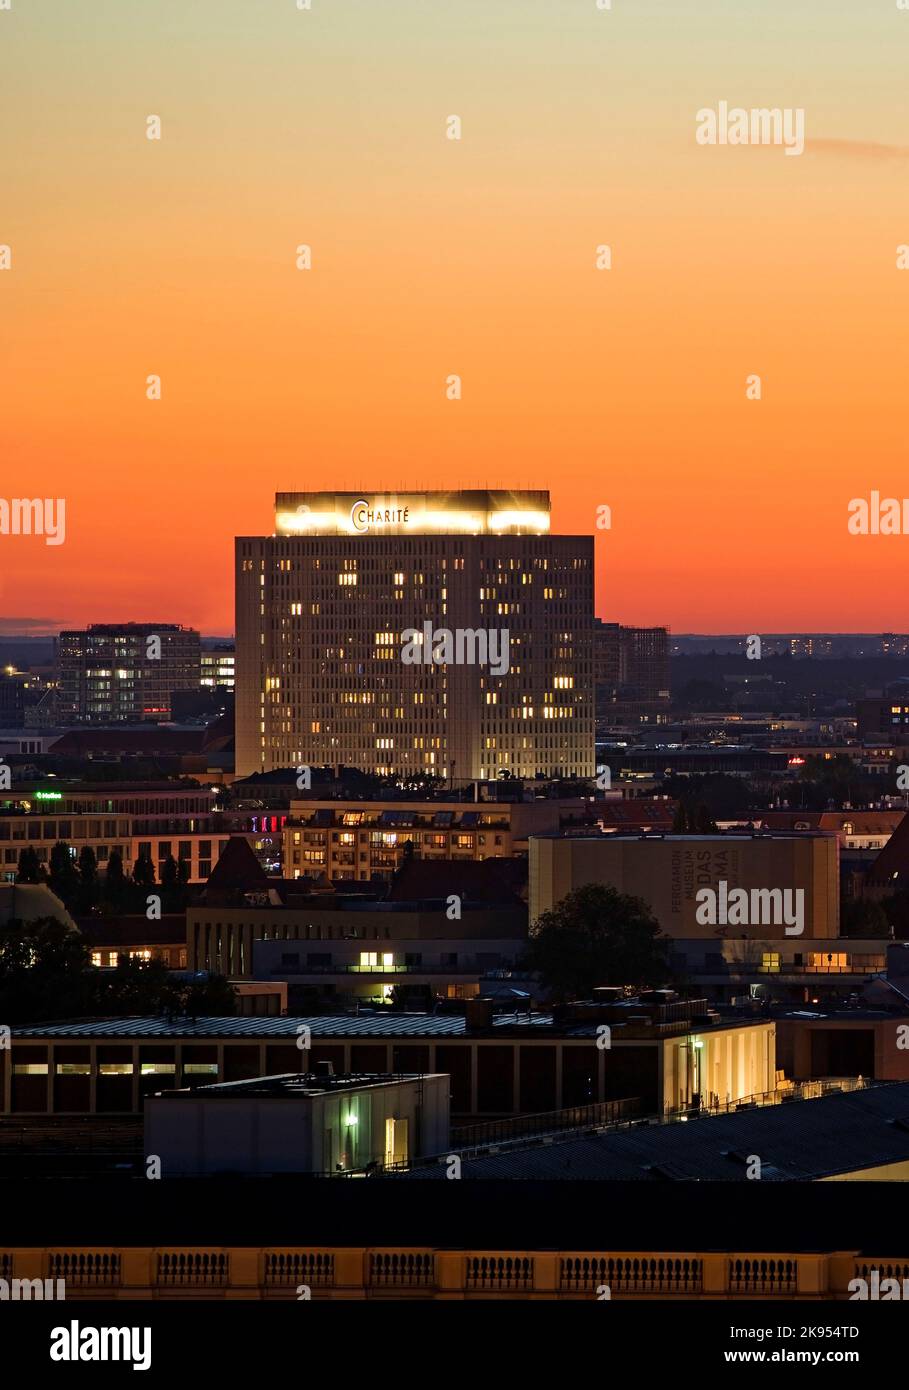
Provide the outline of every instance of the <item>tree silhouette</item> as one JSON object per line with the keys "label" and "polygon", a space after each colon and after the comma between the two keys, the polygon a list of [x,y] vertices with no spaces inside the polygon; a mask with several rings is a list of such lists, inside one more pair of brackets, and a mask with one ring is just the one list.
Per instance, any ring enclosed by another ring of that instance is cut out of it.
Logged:
{"label": "tree silhouette", "polygon": [[132,874],[132,881],[138,887],[142,888],[154,885],[156,880],[154,864],[148,855],[143,854],[138,857],[134,864]]}
{"label": "tree silhouette", "polygon": [[19,856],[16,882],[24,884],[37,884],[41,882],[43,877],[43,870],[35,849],[31,847],[25,847],[20,852]]}
{"label": "tree silhouette", "polygon": [[64,841],[58,841],[51,851],[49,881],[50,888],[68,909],[75,909],[81,885],[79,875],[69,846]]}
{"label": "tree silhouette", "polygon": [[124,874],[122,857],[119,851],[115,850],[110,853],[107,863],[104,878],[103,894],[104,900],[115,913],[121,911],[126,893],[126,882]]}
{"label": "tree silhouette", "polygon": [[78,863],[78,871],[80,883],[77,897],[79,912],[88,913],[98,900],[100,892],[97,870],[97,861],[94,851],[88,846],[84,846],[80,853]]}
{"label": "tree silhouette", "polygon": [[654,986],[664,984],[670,974],[668,959],[669,939],[661,936],[661,928],[644,900],[620,893],[612,886],[588,884],[567,896],[533,923],[524,964],[536,973],[557,999],[588,998],[597,986]]}

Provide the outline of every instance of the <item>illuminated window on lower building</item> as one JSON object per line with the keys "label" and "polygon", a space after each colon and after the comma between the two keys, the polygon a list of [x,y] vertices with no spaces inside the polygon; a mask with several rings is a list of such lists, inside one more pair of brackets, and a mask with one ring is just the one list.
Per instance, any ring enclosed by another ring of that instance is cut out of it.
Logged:
{"label": "illuminated window on lower building", "polygon": [[367,969],[390,968],[394,963],[393,953],[361,952],[359,963],[361,968]]}
{"label": "illuminated window on lower building", "polygon": [[779,952],[764,952],[762,955],[762,962],[760,968],[761,973],[779,973],[781,957]]}
{"label": "illuminated window on lower building", "polygon": [[817,971],[830,971],[847,970],[847,953],[824,953],[809,953],[808,960],[809,969]]}

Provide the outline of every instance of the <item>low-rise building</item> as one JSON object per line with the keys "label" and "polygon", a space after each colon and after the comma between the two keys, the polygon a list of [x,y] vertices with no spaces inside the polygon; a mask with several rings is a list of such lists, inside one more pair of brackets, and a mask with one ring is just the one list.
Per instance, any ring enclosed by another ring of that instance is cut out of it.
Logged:
{"label": "low-rise building", "polygon": [[897,1006],[895,1012],[867,1007],[809,1009],[776,1013],[780,1065],[796,1081],[860,1076],[868,1080],[909,1082],[909,1001],[892,996]]}
{"label": "low-rise building", "polygon": [[800,811],[762,811],[751,817],[753,828],[779,833],[804,832],[835,834],[838,840],[841,852],[879,850],[886,845],[907,814],[904,809],[876,810],[829,811],[822,812]]}
{"label": "low-rise building", "polygon": [[405,861],[391,884],[378,884],[372,892],[343,894],[339,891],[301,892],[298,881],[269,881],[244,840],[235,837],[216,868],[198,904],[190,908],[186,919],[190,968],[227,974],[232,980],[287,980],[294,1009],[304,1011],[319,1001],[335,1005],[408,1001],[422,1009],[435,998],[471,998],[506,981],[528,981],[522,988],[537,989],[520,965],[527,939],[527,908],[518,894],[525,880],[526,865],[521,861]]}
{"label": "low-rise building", "polygon": [[221,1173],[264,1175],[280,1173],[334,1174],[399,1168],[424,1155],[441,1153],[449,1144],[449,1078],[440,1074],[369,1074],[335,1075],[329,1065],[316,1073],[298,1073],[159,1093],[145,1100],[145,1148],[160,1157],[163,1173],[168,1177]]}
{"label": "low-rise building", "polygon": [[93,850],[102,875],[112,853],[120,853],[125,874],[130,874],[139,858],[150,858],[159,880],[168,855],[186,865],[190,883],[206,882],[230,835],[215,812],[215,794],[211,788],[183,782],[141,783],[72,783],[51,777],[20,784],[0,796],[0,876],[9,883],[15,880],[20,853],[25,848],[34,849],[40,862],[47,866],[55,843],[66,842],[76,858],[84,847]]}
{"label": "low-rise building", "polygon": [[78,919],[77,926],[91,953],[91,964],[101,968],[115,968],[121,956],[145,962],[157,960],[173,970],[185,969],[187,964],[186,931],[184,914],[168,914],[153,922],[143,915],[82,917]]}
{"label": "low-rise building", "polygon": [[749,998],[753,1001],[784,1001],[809,1004],[844,998],[861,990],[869,977],[887,968],[887,939],[840,937],[806,942],[800,938],[753,938],[730,934],[726,939],[674,939],[669,962],[692,986],[717,1001],[734,1004]]}
{"label": "low-rise building", "polygon": [[13,1027],[11,1050],[0,1051],[3,1115],[136,1115],[146,1096],[167,1086],[196,1086],[313,1069],[329,1061],[337,1072],[448,1073],[453,1117],[463,1122],[523,1116],[618,1100],[632,1102],[641,1114],[659,1114],[724,1105],[772,1091],[776,1086],[775,1025],[771,1019],[720,1018],[702,1001],[637,1002],[607,1024],[610,1046],[603,1047],[605,1014],[586,1008],[576,1017],[533,1013],[516,1001],[509,1013],[497,1012],[493,1003],[480,1000],[466,1004],[467,1015],[388,1012],[277,1017],[163,1018],[139,1017]]}

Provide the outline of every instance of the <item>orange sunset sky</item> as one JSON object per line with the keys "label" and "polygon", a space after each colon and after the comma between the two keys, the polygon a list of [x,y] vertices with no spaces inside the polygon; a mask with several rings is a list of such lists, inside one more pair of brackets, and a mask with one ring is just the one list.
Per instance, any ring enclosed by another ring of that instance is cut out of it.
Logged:
{"label": "orange sunset sky", "polygon": [[[847,502],[872,491],[907,496],[909,272],[897,269],[898,246],[909,241],[909,16],[892,4],[849,6],[813,0],[615,2],[607,13],[592,0],[314,0],[308,12],[289,0],[38,1],[0,13],[0,101],[3,113],[0,243],[11,247],[11,268],[0,272],[0,497],[65,497],[66,544],[0,535],[0,632],[48,632],[93,620],[179,621],[212,633],[233,631],[233,536],[270,532],[277,489],[550,487],[556,531],[594,532],[598,505],[612,507],[613,528],[598,534],[598,614],[614,621],[670,624],[676,631],[904,630],[908,537],[849,536]],[[718,103],[805,108],[807,150],[697,146],[695,112]],[[312,245],[312,270],[295,269],[297,244]],[[463,400],[446,400],[448,374],[463,377]],[[597,245],[612,247],[613,269],[596,270]],[[749,374],[761,374],[762,400],[745,399]],[[462,140],[445,139],[448,115],[462,117]],[[161,401],[145,398],[148,375],[162,377]],[[161,116],[162,140],[146,140],[148,115]]]}

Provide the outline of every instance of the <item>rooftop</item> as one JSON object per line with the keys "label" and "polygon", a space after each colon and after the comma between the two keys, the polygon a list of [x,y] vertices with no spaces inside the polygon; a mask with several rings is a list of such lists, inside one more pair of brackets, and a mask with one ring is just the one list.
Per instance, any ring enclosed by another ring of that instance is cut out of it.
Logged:
{"label": "rooftop", "polygon": [[290,1073],[279,1075],[222,1083],[199,1087],[168,1090],[156,1093],[167,1099],[207,1100],[265,1098],[285,1099],[311,1097],[342,1092],[350,1092],[389,1087],[426,1080],[430,1073],[349,1073],[337,1075],[314,1073]]}
{"label": "rooftop", "polygon": [[830,831],[791,832],[774,830],[756,830],[749,832],[737,829],[732,832],[716,831],[706,834],[684,833],[666,833],[655,831],[618,830],[606,835],[602,833],[574,833],[569,837],[560,832],[548,832],[530,835],[534,839],[569,839],[573,842],[588,840],[607,843],[650,840],[687,842],[716,841],[776,841],[793,840],[802,841],[808,838],[832,839],[836,836]]}
{"label": "rooftop", "polygon": [[[164,1016],[111,1018],[53,1022],[12,1027],[13,1039],[40,1039],[145,1038],[170,1039],[230,1037],[257,1038],[294,1041],[303,1027],[309,1027],[312,1037],[406,1037],[429,1038],[462,1037],[489,1030],[472,1028],[463,1015],[387,1012],[353,1014],[272,1017],[266,1016],[225,1016],[173,1019]],[[597,1021],[557,1025],[550,1013],[509,1012],[494,1015],[489,1025],[492,1030],[546,1032],[558,1037],[593,1038],[597,1036]],[[721,1018],[712,1025],[699,1022],[693,1030],[700,1034],[712,1028],[757,1026],[766,1020],[738,1018]],[[613,1030],[613,1041],[621,1041],[617,1028]]]}
{"label": "rooftop", "polygon": [[[534,1146],[462,1161],[462,1177],[469,1179],[748,1181],[752,1156],[759,1156],[761,1182],[810,1181],[889,1164],[909,1162],[909,1083],[888,1083],[813,1100],[802,1100],[666,1125],[644,1123],[624,1132],[539,1142]],[[417,1168],[398,1176],[414,1179],[444,1179],[447,1170],[442,1162]]]}

